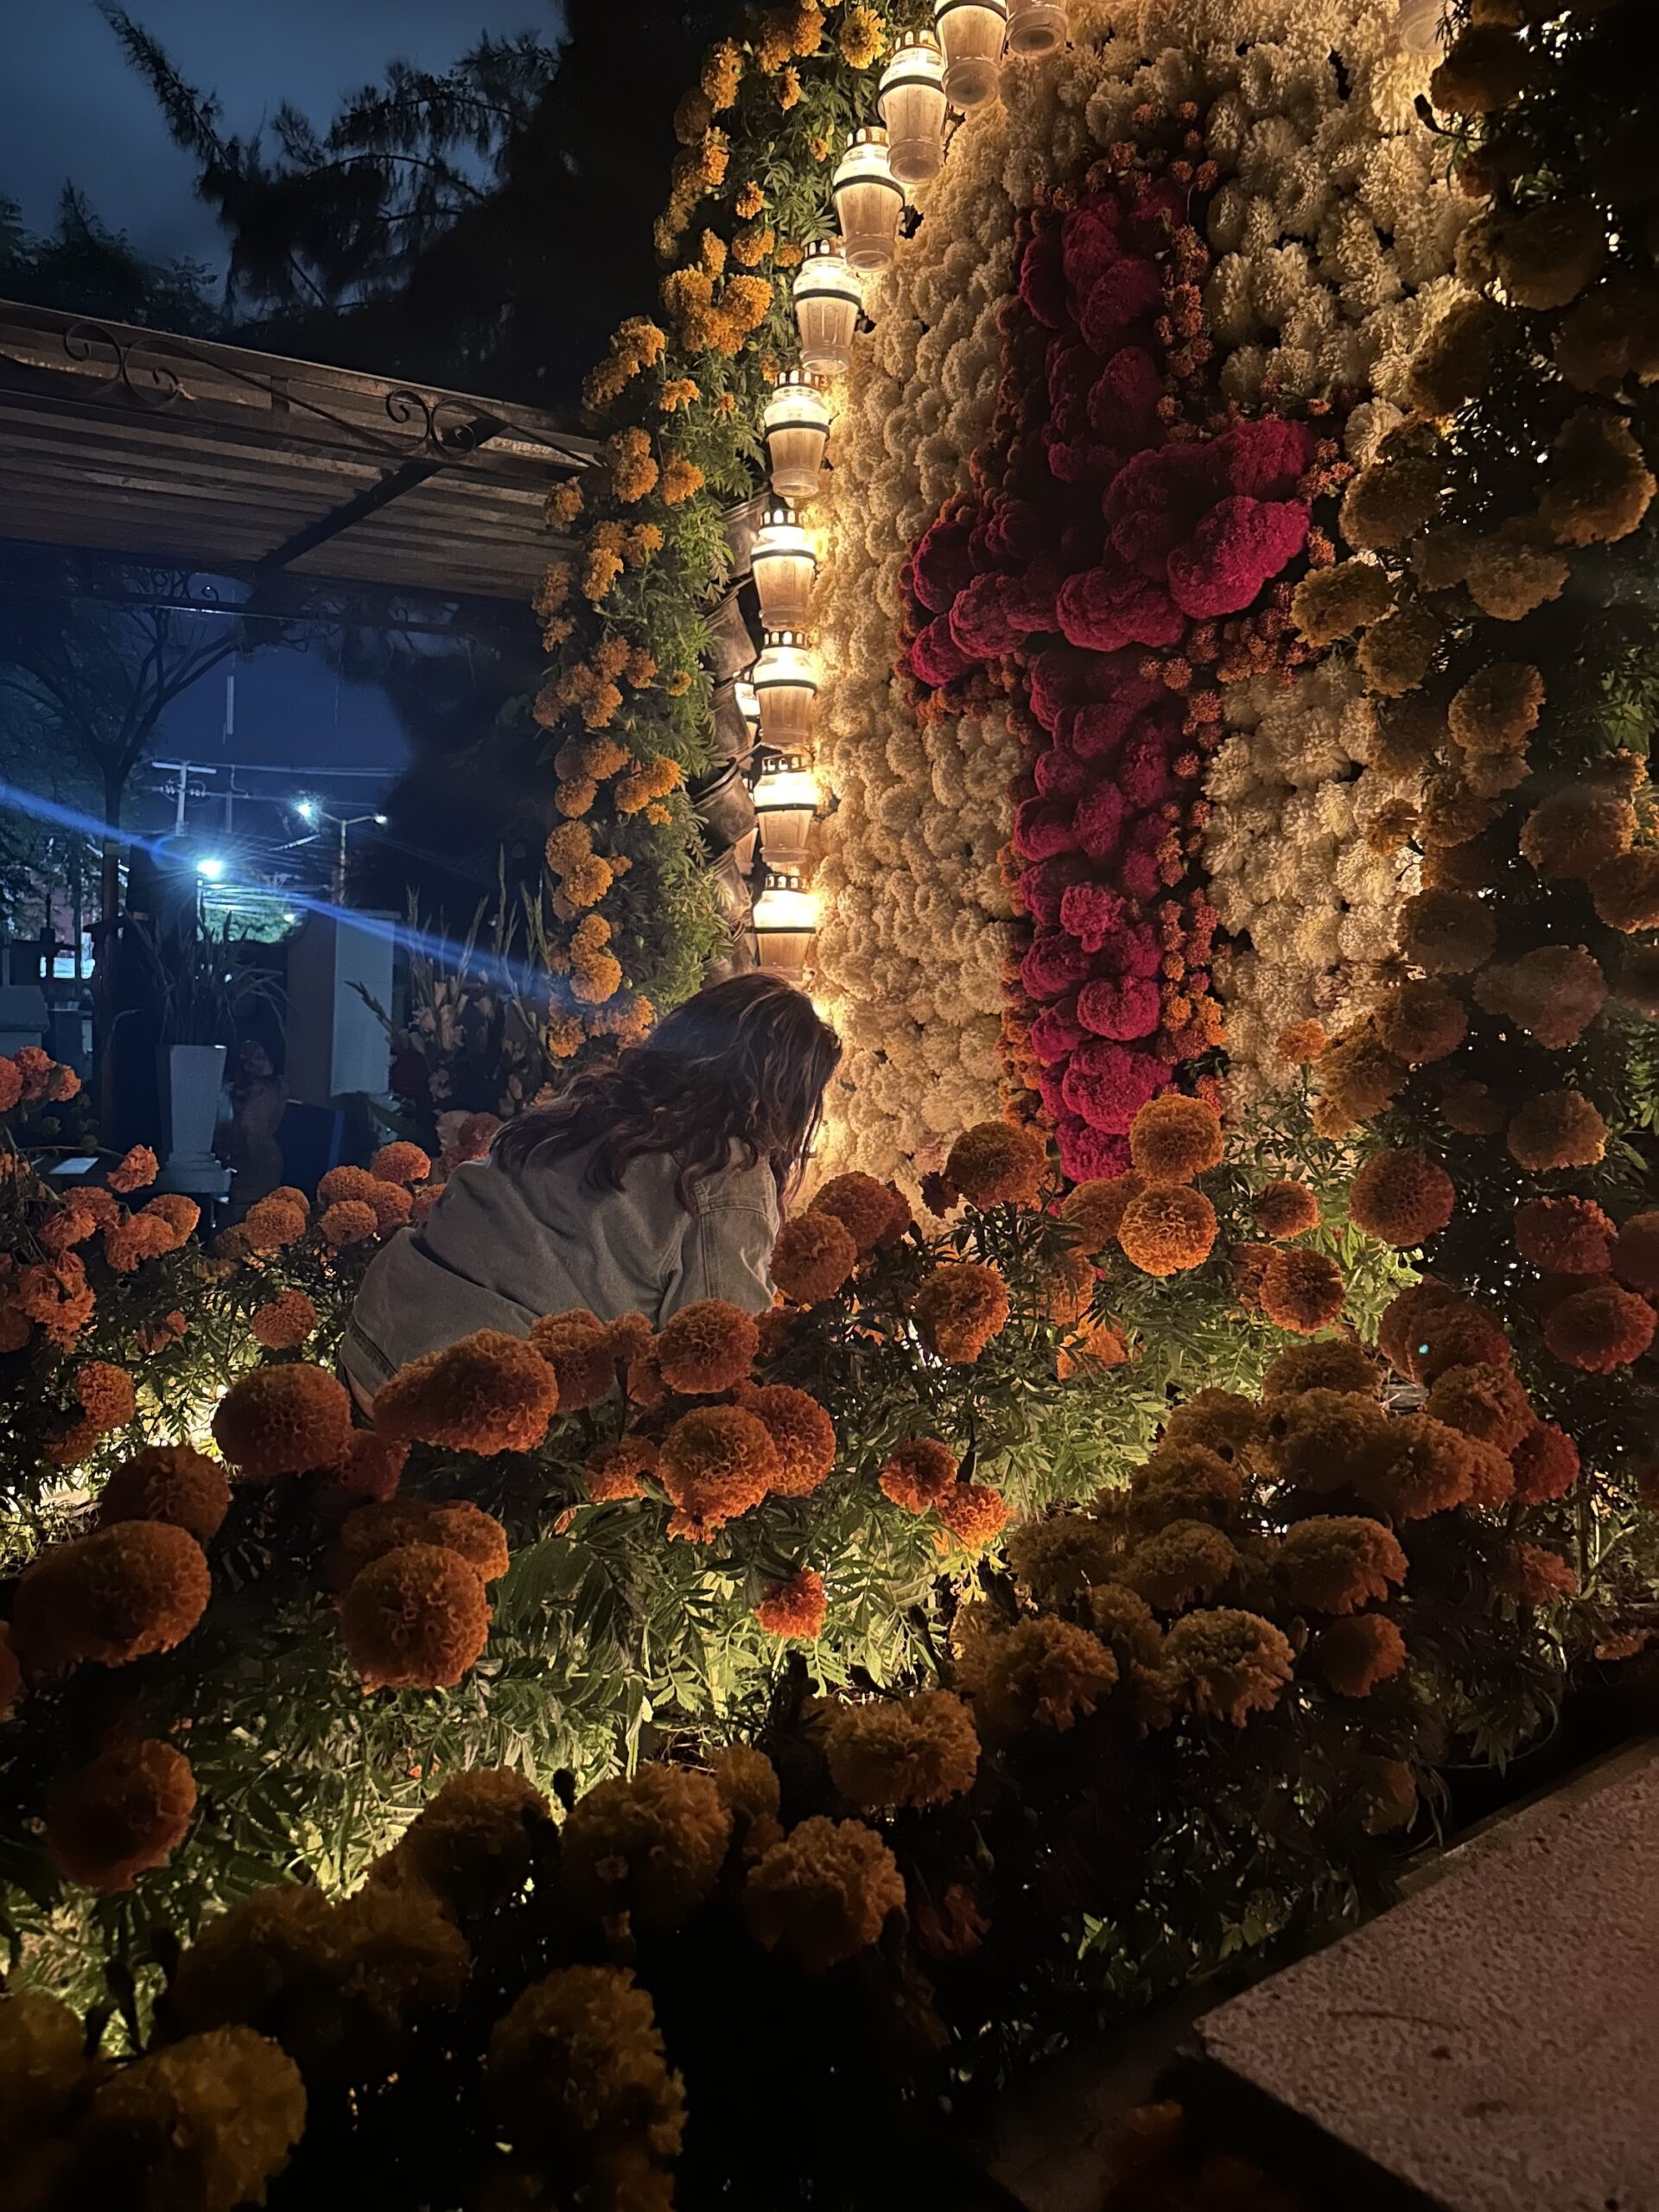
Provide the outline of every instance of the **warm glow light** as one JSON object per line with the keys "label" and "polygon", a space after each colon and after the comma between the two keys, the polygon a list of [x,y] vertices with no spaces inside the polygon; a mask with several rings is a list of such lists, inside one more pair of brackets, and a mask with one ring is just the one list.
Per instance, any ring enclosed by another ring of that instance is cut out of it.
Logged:
{"label": "warm glow light", "polygon": [[802,365],[810,373],[833,378],[846,372],[862,301],[861,283],[836,240],[823,240],[809,245],[792,285],[793,304],[800,337]]}
{"label": "warm glow light", "polygon": [[805,640],[795,632],[767,633],[765,645],[753,667],[753,680],[759,700],[761,736],[770,748],[795,755],[808,750],[816,702],[817,672],[816,659]]}
{"label": "warm glow light", "polygon": [[753,683],[745,678],[739,678],[734,683],[734,692],[738,709],[748,728],[752,740],[758,734],[760,717],[759,698]]}
{"label": "warm glow light", "polygon": [[765,629],[777,632],[805,630],[810,618],[811,596],[817,563],[809,536],[786,504],[771,511],[753,537],[751,563]]}
{"label": "warm glow light", "polygon": [[1067,10],[1064,0],[1007,0],[1007,47],[1010,53],[1031,59],[1058,49],[1065,43],[1068,34]]}
{"label": "warm glow light", "polygon": [[889,165],[893,176],[907,185],[924,181],[937,174],[942,163],[946,108],[944,60],[937,41],[929,31],[906,33],[880,78],[878,103],[889,142]]}
{"label": "warm glow light", "polygon": [[819,491],[822,468],[827,452],[831,414],[829,404],[817,383],[804,372],[791,370],[778,378],[762,417],[772,489],[778,496],[798,505],[810,501]]}
{"label": "warm glow light", "polygon": [[819,916],[818,894],[803,888],[799,873],[791,870],[768,871],[763,893],[753,908],[753,921],[760,967],[766,972],[797,976],[804,970]]}
{"label": "warm glow light", "polygon": [[846,258],[853,267],[865,270],[883,268],[893,257],[904,204],[904,188],[890,168],[887,130],[879,127],[855,130],[833,175],[832,188]]}
{"label": "warm glow light", "polygon": [[762,851],[769,868],[798,869],[806,862],[811,828],[823,800],[817,778],[802,759],[785,755],[768,765],[753,785],[753,800],[760,824]]}
{"label": "warm glow light", "polygon": [[995,91],[1007,22],[1007,0],[935,0],[935,25],[945,61],[944,88],[951,105],[965,110],[988,100]]}

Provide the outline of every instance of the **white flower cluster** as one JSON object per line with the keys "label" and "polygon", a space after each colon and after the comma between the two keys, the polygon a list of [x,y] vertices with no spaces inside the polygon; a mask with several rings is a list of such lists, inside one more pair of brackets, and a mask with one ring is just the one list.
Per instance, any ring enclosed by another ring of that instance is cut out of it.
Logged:
{"label": "white flower cluster", "polygon": [[1285,1027],[1313,1015],[1334,1031],[1355,1018],[1376,997],[1382,968],[1394,950],[1400,904],[1417,889],[1416,864],[1402,844],[1391,850],[1385,811],[1399,799],[1398,791],[1362,773],[1375,733],[1375,717],[1351,659],[1344,655],[1317,664],[1288,687],[1269,677],[1230,689],[1227,697],[1228,737],[1214,759],[1207,787],[1215,809],[1205,836],[1210,890],[1224,931],[1243,942],[1218,962],[1217,983],[1226,1002],[1230,1080],[1241,1099],[1283,1085],[1288,1071],[1274,1045]]}

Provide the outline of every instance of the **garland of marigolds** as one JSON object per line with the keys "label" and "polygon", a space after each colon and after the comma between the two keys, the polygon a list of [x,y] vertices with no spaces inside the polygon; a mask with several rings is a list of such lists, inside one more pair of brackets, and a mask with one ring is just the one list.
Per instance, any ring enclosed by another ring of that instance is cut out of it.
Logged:
{"label": "garland of marigolds", "polygon": [[570,543],[546,570],[535,602],[550,660],[535,703],[558,823],[547,839],[556,973],[569,978],[545,1041],[556,1063],[643,1036],[658,1008],[694,989],[721,942],[714,893],[699,861],[696,825],[683,786],[715,765],[708,652],[710,594],[729,564],[725,511],[758,488],[760,415],[772,378],[798,355],[788,283],[807,242],[830,229],[828,163],[874,104],[872,65],[901,29],[927,16],[922,0],[800,2],[748,10],[735,35],[712,47],[675,118],[681,149],[656,241],[663,262],[662,320],[628,318],[583,387],[587,419],[606,443],[602,467],[550,494],[547,518]]}

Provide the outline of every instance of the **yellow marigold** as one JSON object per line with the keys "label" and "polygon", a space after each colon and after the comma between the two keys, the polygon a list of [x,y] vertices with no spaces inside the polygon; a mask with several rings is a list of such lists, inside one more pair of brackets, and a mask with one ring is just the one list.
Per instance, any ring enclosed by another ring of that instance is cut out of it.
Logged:
{"label": "yellow marigold", "polygon": [[757,181],[752,179],[746,181],[736,196],[734,205],[737,214],[746,219],[753,218],[761,213],[766,204],[765,194]]}
{"label": "yellow marigold", "polygon": [[100,1527],[129,1521],[161,1522],[184,1529],[204,1547],[219,1532],[230,1506],[230,1490],[222,1467],[189,1446],[149,1446],[123,1462],[111,1475],[98,1504]]}
{"label": "yellow marigold", "polygon": [[557,1410],[568,1414],[592,1406],[615,1387],[616,1362],[608,1326],[585,1309],[577,1309],[540,1318],[531,1325],[529,1344],[553,1368],[557,1384]]}
{"label": "yellow marigold", "polygon": [[1177,1611],[1219,1591],[1232,1572],[1238,1554],[1225,1532],[1199,1520],[1175,1520],[1135,1546],[1121,1572],[1124,1584],[1160,1611]]}
{"label": "yellow marigold", "polygon": [[1147,1103],[1137,1113],[1129,1135],[1133,1167],[1150,1184],[1185,1183],[1222,1161],[1223,1143],[1219,1116],[1207,1101],[1172,1093]]}
{"label": "yellow marigold", "polygon": [[784,69],[780,75],[778,95],[779,107],[786,112],[799,102],[802,95],[802,85],[798,71],[791,66]]}
{"label": "yellow marigold", "polygon": [[1161,1278],[1200,1266],[1211,1253],[1217,1230],[1214,1207],[1204,1194],[1183,1184],[1151,1184],[1131,1198],[1122,1215],[1117,1240],[1127,1258],[1144,1274]]}
{"label": "yellow marigold", "polygon": [[777,1772],[764,1754],[752,1746],[734,1744],[716,1754],[711,1764],[712,1777],[722,1803],[737,1819],[750,1821],[775,1818],[780,1808],[780,1789]]}
{"label": "yellow marigold", "polygon": [[125,1196],[154,1182],[160,1170],[156,1153],[147,1145],[136,1145],[129,1149],[106,1176],[107,1188],[119,1195]]}
{"label": "yellow marigold", "polygon": [[555,1371],[528,1344],[502,1332],[481,1331],[406,1364],[375,1395],[372,1413],[377,1428],[395,1440],[435,1444],[485,1455],[534,1449],[542,1440],[559,1401]]}
{"label": "yellow marigold", "polygon": [[772,1254],[771,1270],[775,1285],[784,1296],[799,1306],[813,1306],[833,1296],[849,1279],[857,1263],[858,1251],[855,1240],[842,1221],[829,1214],[810,1211],[790,1218],[783,1226]]}
{"label": "yellow marigold", "polygon": [[617,499],[626,505],[634,505],[655,489],[658,480],[658,465],[652,451],[650,435],[639,428],[629,427],[613,435],[606,445],[613,491]]}
{"label": "yellow marigold", "polygon": [[664,383],[660,391],[658,402],[659,411],[668,415],[690,409],[701,397],[699,385],[691,378],[674,378]]}
{"label": "yellow marigold", "polygon": [[504,1768],[463,1770],[445,1783],[404,1832],[391,1857],[397,1872],[424,1886],[452,1913],[467,1918],[494,1910],[521,1891],[530,1874],[538,1839],[551,1827],[551,1808],[546,1796],[515,1770]]}
{"label": "yellow marigold", "polygon": [[592,834],[585,825],[573,823],[563,825],[551,832],[545,842],[543,851],[547,867],[555,875],[565,875],[593,858]]}
{"label": "yellow marigold", "polygon": [[1286,1637],[1268,1620],[1250,1612],[1224,1608],[1187,1613],[1170,1628],[1163,1647],[1162,1672],[1177,1702],[1200,1717],[1215,1717],[1242,1727],[1252,1712],[1271,1710],[1293,1675],[1293,1650]]}
{"label": "yellow marigold", "polygon": [[1592,1103],[1578,1093],[1565,1089],[1541,1093],[1526,1102],[1510,1121],[1506,1141],[1510,1157],[1529,1172],[1545,1173],[1558,1169],[1596,1165],[1605,1154],[1607,1135],[1605,1121]]}
{"label": "yellow marigold", "polygon": [[1046,1146],[1035,1133],[999,1121],[979,1123],[959,1136],[950,1151],[944,1171],[946,1179],[969,1204],[982,1209],[1006,1203],[1028,1206],[1036,1205],[1046,1167]]}
{"label": "yellow marigold", "polygon": [[677,763],[668,755],[656,755],[637,766],[617,783],[614,797],[618,810],[626,816],[644,811],[651,804],[668,796],[680,785],[683,772]]}
{"label": "yellow marigold", "polygon": [[973,1697],[976,1715],[992,1735],[1009,1738],[1033,1726],[1062,1732],[1091,1713],[1119,1679],[1114,1655],[1093,1633],[1049,1614],[1020,1623],[991,1640],[983,1655]]}
{"label": "yellow marigold", "polygon": [[1512,302],[1522,307],[1548,310],[1568,306],[1596,276],[1605,263],[1607,250],[1605,217],[1592,201],[1557,194],[1523,211],[1500,218],[1489,234],[1496,270]]}
{"label": "yellow marigold", "polygon": [[1399,1626],[1382,1614],[1363,1613],[1333,1622],[1313,1638],[1308,1656],[1313,1670],[1330,1689],[1340,1696],[1353,1699],[1366,1697],[1377,1684],[1399,1674],[1407,1663],[1407,1647]]}
{"label": "yellow marigold", "polygon": [[645,1495],[642,1478],[655,1473],[659,1459],[659,1448],[649,1440],[630,1435],[611,1445],[597,1447],[584,1463],[584,1475],[589,1500],[594,1504],[637,1498]]}
{"label": "yellow marigold", "polygon": [[1090,1592],[1088,1609],[1091,1628],[1113,1653],[1121,1669],[1154,1666],[1162,1649],[1163,1631],[1145,1599],[1120,1583],[1105,1583]]}
{"label": "yellow marigold", "polygon": [[938,1689],[901,1698],[833,1707],[823,1727],[823,1745],[831,1779],[843,1797],[862,1813],[919,1808],[945,1802],[972,1788],[979,1755],[978,1738],[969,1708],[954,1694]]}
{"label": "yellow marigold", "polygon": [[772,1493],[783,1497],[804,1497],[815,1493],[833,1470],[838,1446],[835,1427],[828,1411],[805,1391],[784,1384],[757,1387],[744,1382],[738,1389],[737,1403],[761,1421],[776,1446],[779,1470],[772,1484]]}
{"label": "yellow marigold", "polygon": [[263,1478],[308,1471],[331,1464],[344,1454],[352,1434],[352,1401],[339,1378],[316,1365],[298,1363],[259,1368],[234,1383],[214,1413],[212,1433],[222,1452],[245,1478]]}
{"label": "yellow marigold", "polygon": [[284,1351],[296,1348],[317,1328],[318,1318],[315,1306],[308,1294],[291,1287],[255,1310],[249,1323],[255,1340],[270,1351]]}
{"label": "yellow marigold", "polygon": [[715,112],[721,112],[731,106],[737,98],[744,71],[743,55],[738,45],[729,39],[720,41],[708,50],[702,60],[699,79],[700,88]]}
{"label": "yellow marigold", "polygon": [[415,1542],[391,1550],[353,1578],[340,1610],[344,1646],[366,1690],[449,1688],[460,1681],[480,1655],[487,1640],[491,1615],[483,1580],[463,1556],[442,1544]]}
{"label": "yellow marigold", "polygon": [[1074,1231],[1078,1251],[1090,1257],[1116,1242],[1125,1209],[1146,1188],[1145,1179],[1133,1170],[1116,1178],[1090,1179],[1078,1185],[1065,1197],[1059,1208],[1059,1218]]}
{"label": "yellow marigold", "polygon": [[566,1896],[577,1910],[607,1919],[626,1911],[639,1925],[672,1929],[681,1925],[709,1895],[723,1866],[732,1832],[731,1818],[710,1776],[688,1767],[652,1763],[631,1777],[618,1777],[596,1784],[575,1805],[562,1830],[562,1876]]}
{"label": "yellow marigold", "polygon": [[1366,630],[1354,657],[1368,690],[1386,698],[1398,698],[1418,688],[1427,674],[1442,635],[1441,625],[1427,606],[1420,604],[1399,607]]}
{"label": "yellow marigold", "polygon": [[810,1972],[823,1973],[876,1943],[889,1914],[904,1909],[905,1883],[892,1853],[878,1835],[861,1822],[815,1816],[803,1821],[765,1854],[747,1876],[743,1904],[750,1932],[765,1948],[787,1951]]}
{"label": "yellow marigold", "polygon": [[823,1576],[815,1570],[804,1567],[785,1579],[768,1584],[753,1612],[757,1623],[767,1633],[783,1639],[815,1640],[821,1635],[827,1612],[827,1596]]}
{"label": "yellow marigold", "polygon": [[735,232],[732,243],[732,257],[744,268],[753,269],[772,254],[775,242],[775,233],[771,227],[757,224],[745,224]]}
{"label": "yellow marigold", "polygon": [[1505,324],[1503,311],[1492,302],[1477,296],[1462,299],[1430,326],[1413,353],[1408,372],[1411,404],[1426,414],[1446,417],[1485,393],[1491,377],[1494,352]]}
{"label": "yellow marigold", "polygon": [[887,31],[877,10],[861,2],[849,7],[843,16],[837,42],[841,56],[849,67],[858,70],[868,68],[885,49]]}
{"label": "yellow marigold", "polygon": [[651,1998],[626,1967],[583,1965],[562,1968],[525,1989],[492,2031],[484,2069],[485,2087],[497,2124],[518,2153],[568,2177],[578,2196],[598,2204],[666,2207],[672,2194],[667,2168],[681,2149],[686,2102],[680,2076],[670,2070]]}
{"label": "yellow marigold", "polygon": [[264,2203],[268,2184],[283,2171],[305,2128],[306,2094],[299,2070],[286,2052],[246,2027],[234,2026],[187,2037],[153,2051],[109,2075],[99,2087],[76,2133],[85,2171],[102,2177],[92,2201],[130,2201],[209,2212],[236,2205]]}
{"label": "yellow marigold", "polygon": [[31,1671],[51,1671],[86,1662],[115,1667],[175,1647],[197,1626],[211,1596],[211,1576],[200,1545],[183,1529],[159,1522],[130,1520],[45,1548],[25,1567],[14,1594],[10,1627],[10,1644]]}
{"label": "yellow marigold", "polygon": [[720,1300],[702,1300],[682,1307],[664,1325],[657,1342],[658,1369],[666,1387],[683,1395],[711,1395],[728,1391],[749,1376],[759,1351],[759,1333],[753,1317]]}
{"label": "yellow marigold", "polygon": [[737,1406],[695,1408],[674,1424],[664,1441],[659,1471],[663,1487],[677,1510],[676,1532],[701,1541],[709,1532],[760,1503],[779,1471],[779,1452],[769,1432],[756,1415]]}
{"label": "yellow marigold", "polygon": [[[702,489],[704,480],[702,469],[684,455],[676,454],[667,457],[663,464],[660,489],[664,502],[671,506],[683,503]],[[728,294],[735,284],[756,281],[750,279],[735,279],[728,288]]]}
{"label": "yellow marigold", "polygon": [[543,1036],[544,1047],[551,1059],[563,1060],[575,1057],[582,1049],[588,1039],[587,1031],[579,1018],[555,1014],[551,1016]]}
{"label": "yellow marigold", "polygon": [[[548,494],[544,505],[544,517],[550,528],[569,530],[583,512],[585,497],[582,485],[575,480],[555,486]],[[560,604],[569,588],[569,572],[568,564],[560,564],[563,570]],[[536,611],[541,613],[556,610],[543,608],[538,605]]]}
{"label": "yellow marigold", "polygon": [[937,1267],[916,1295],[912,1310],[918,1332],[925,1348],[950,1363],[972,1364],[1007,1324],[1011,1306],[1007,1285],[995,1267],[975,1262],[946,1262]]}
{"label": "yellow marigold", "polygon": [[138,1874],[164,1865],[181,1840],[195,1810],[197,1792],[189,1764],[176,1750],[159,1740],[147,1739],[105,1751],[57,1789],[47,1805],[44,1832],[48,1853],[58,1872],[72,1883],[104,1893],[130,1891]]}

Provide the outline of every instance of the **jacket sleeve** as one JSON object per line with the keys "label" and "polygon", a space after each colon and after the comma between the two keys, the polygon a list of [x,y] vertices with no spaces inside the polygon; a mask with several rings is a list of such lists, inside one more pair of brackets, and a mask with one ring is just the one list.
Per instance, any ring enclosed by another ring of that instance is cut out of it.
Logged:
{"label": "jacket sleeve", "polygon": [[774,1302],[770,1263],[780,1218],[770,1169],[764,1169],[713,1179],[698,1190],[696,1210],[689,1224],[678,1275],[669,1286],[659,1313],[662,1322],[684,1305],[705,1299],[721,1300],[749,1313],[765,1312]]}

